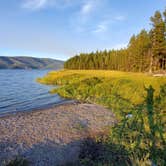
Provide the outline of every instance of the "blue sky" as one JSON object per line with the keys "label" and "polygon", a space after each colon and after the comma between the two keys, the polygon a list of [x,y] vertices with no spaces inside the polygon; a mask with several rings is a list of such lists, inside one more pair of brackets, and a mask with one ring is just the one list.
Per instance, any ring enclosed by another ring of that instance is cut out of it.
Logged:
{"label": "blue sky", "polygon": [[87,52],[106,49],[117,48],[121,48],[126,46],[132,34],[137,34],[142,28],[149,29],[150,27],[149,17],[153,15],[156,10],[164,10],[166,6],[166,0],[0,0],[0,56],[24,56],[47,57],[64,60],[72,56],[81,52]]}

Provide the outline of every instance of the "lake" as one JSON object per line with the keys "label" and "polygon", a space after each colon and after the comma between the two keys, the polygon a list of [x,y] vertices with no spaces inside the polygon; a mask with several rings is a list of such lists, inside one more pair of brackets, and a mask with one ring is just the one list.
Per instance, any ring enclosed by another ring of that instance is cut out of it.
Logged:
{"label": "lake", "polygon": [[14,113],[20,111],[26,111],[33,110],[41,108],[46,108],[50,106],[59,104],[66,101],[56,94],[50,94],[49,91],[51,87],[44,85],[42,85],[36,82],[36,78],[44,76],[48,71],[49,70],[0,70],[0,116],[4,115],[5,114]]}

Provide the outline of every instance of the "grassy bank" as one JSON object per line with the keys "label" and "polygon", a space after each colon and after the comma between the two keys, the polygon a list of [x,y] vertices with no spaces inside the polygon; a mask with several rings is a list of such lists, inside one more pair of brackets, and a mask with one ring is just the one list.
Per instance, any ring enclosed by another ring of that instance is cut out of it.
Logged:
{"label": "grassy bank", "polygon": [[146,92],[147,94],[146,88],[151,85],[155,89],[154,96],[158,96],[160,91],[160,87],[166,83],[166,77],[155,77],[149,76],[145,74],[139,73],[132,73],[112,71],[80,70],[63,70],[61,71],[48,73],[45,77],[38,79],[39,82],[50,85],[58,85],[58,88],[52,89],[51,92],[53,93],[57,93],[62,97],[75,99],[87,102],[97,103],[108,107],[112,110],[117,114],[122,115],[130,112],[131,108],[135,107],[135,106],[144,102],[146,97]]}
{"label": "grassy bank", "polygon": [[[53,93],[57,93],[61,96],[68,98],[76,99],[81,101],[100,104],[109,108],[117,115],[119,122],[115,127],[110,129],[109,138],[101,142],[105,144],[108,150],[104,150],[104,157],[99,161],[89,157],[92,154],[86,155],[82,158],[83,162],[88,161],[88,163],[94,163],[91,165],[96,165],[96,162],[104,166],[117,161],[124,165],[150,165],[150,163],[154,163],[158,165],[165,165],[166,163],[164,157],[166,154],[166,148],[165,144],[166,136],[165,116],[166,106],[166,77],[155,77],[140,73],[132,73],[112,71],[76,70],[61,70],[63,71],[51,72],[44,77],[37,80],[41,83],[51,85],[56,85],[56,87],[50,91]],[[112,148],[113,143],[118,149],[118,156],[114,159],[110,157],[115,152]],[[92,149],[102,143],[97,141],[91,148]],[[97,155],[97,159],[101,157],[98,153]],[[98,149],[101,152],[102,147]],[[127,161],[124,161],[127,157]],[[123,155],[120,153],[123,152]]]}

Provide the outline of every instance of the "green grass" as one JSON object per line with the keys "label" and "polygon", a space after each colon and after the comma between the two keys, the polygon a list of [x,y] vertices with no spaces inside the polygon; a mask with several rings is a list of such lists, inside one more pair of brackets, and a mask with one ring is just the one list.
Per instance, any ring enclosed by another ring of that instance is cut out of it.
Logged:
{"label": "green grass", "polygon": [[58,93],[61,97],[76,99],[82,101],[93,103],[97,103],[103,105],[112,109],[117,115],[130,112],[130,109],[135,106],[144,102],[146,96],[146,92],[145,87],[149,87],[151,84],[155,90],[154,96],[158,96],[160,90],[160,86],[166,84],[166,77],[155,77],[149,76],[145,74],[139,73],[132,73],[115,71],[97,70],[62,70],[60,71],[55,71],[48,73],[45,77],[38,79],[39,82],[50,85],[55,85],[55,88],[50,91],[53,93]]}
{"label": "green grass", "polygon": [[[117,145],[117,147],[124,147],[121,151],[126,151],[130,160],[133,165],[147,165],[146,163],[152,162],[160,166],[165,165],[166,163],[164,157],[166,154],[166,118],[165,114],[166,108],[166,77],[155,77],[140,73],[134,73],[114,71],[99,70],[60,70],[62,71],[50,72],[44,77],[38,79],[38,82],[50,85],[55,85],[55,88],[51,90],[51,93],[57,93],[61,96],[66,98],[75,99],[85,102],[96,103],[107,107],[117,115],[115,116],[119,119],[119,123],[112,129],[111,127],[108,141],[103,143],[107,145],[108,154],[109,156],[112,152],[108,145]],[[132,114],[132,118],[127,118],[127,114]],[[86,156],[86,160],[92,160]],[[103,159],[102,162],[106,162]]]}

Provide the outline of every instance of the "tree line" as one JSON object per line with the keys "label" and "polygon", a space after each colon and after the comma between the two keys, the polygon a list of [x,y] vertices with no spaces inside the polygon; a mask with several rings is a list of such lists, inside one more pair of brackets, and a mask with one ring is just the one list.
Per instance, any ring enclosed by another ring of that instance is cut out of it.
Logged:
{"label": "tree line", "polygon": [[145,72],[149,71],[150,72],[162,70],[166,70],[166,9],[162,14],[160,11],[156,11],[154,15],[150,18],[152,27],[150,31],[147,31],[144,29],[138,34],[131,37],[128,45],[127,48],[122,49],[118,50],[109,50],[99,51],[88,53],[80,53],[80,54],[73,57],[66,61],[64,65],[64,68],[69,69],[96,69],[115,70],[128,71],[141,72]]}

